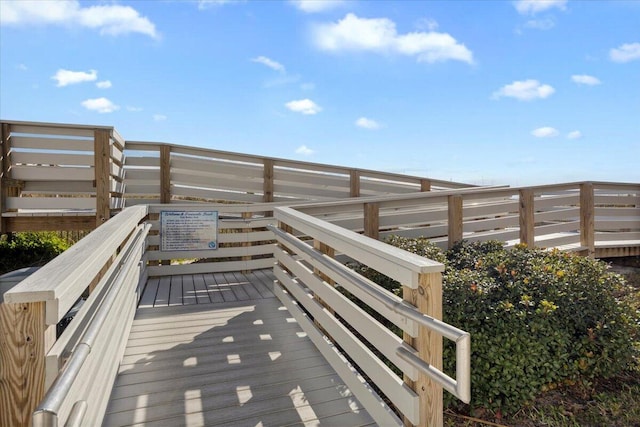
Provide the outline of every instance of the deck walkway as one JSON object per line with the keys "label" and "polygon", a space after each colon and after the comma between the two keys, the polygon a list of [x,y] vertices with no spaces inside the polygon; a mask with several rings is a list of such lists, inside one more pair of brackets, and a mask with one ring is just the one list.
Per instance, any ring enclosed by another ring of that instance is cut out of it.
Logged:
{"label": "deck walkway", "polygon": [[112,393],[103,425],[108,426],[141,425],[172,425],[206,426],[221,425],[246,426],[322,425],[349,426],[372,425],[373,421],[272,292],[273,276],[270,269],[247,274],[233,273],[165,277],[149,280],[136,315],[126,349]]}

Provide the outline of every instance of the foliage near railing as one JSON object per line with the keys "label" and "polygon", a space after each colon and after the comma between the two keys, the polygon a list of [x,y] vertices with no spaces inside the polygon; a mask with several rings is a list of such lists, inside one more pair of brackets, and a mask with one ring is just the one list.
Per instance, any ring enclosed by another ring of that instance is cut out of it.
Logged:
{"label": "foliage near railing", "polygon": [[[390,244],[415,253],[429,254],[431,258],[443,261],[447,266],[443,276],[443,320],[470,332],[474,339],[472,351],[472,408],[482,407],[505,414],[513,414],[542,392],[563,384],[583,383],[590,384],[640,367],[640,313],[624,301],[616,300],[625,286],[620,276],[607,272],[607,263],[556,251],[546,251],[517,246],[511,250],[505,250],[501,242],[459,242],[445,254],[428,241],[395,237],[387,240]],[[368,267],[361,267],[357,270],[384,287],[397,293],[401,291],[400,284]],[[444,346],[444,367],[450,371],[454,369],[452,347]],[[449,405],[457,404],[448,398]]]}

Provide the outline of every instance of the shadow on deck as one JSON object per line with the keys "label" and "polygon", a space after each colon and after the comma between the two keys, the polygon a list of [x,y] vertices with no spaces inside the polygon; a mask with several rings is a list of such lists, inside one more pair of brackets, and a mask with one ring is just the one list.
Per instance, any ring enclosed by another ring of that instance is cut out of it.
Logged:
{"label": "shadow on deck", "polygon": [[144,425],[263,425],[347,425],[351,426],[372,425],[373,421],[289,313],[271,291],[274,278],[270,269],[245,274],[238,273],[187,275],[149,279],[136,314],[104,420],[105,426]]}

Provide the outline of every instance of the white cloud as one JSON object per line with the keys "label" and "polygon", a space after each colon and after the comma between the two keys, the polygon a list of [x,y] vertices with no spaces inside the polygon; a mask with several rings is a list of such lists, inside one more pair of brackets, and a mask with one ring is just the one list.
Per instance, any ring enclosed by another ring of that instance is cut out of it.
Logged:
{"label": "white cloud", "polygon": [[0,1],[0,23],[12,25],[40,24],[65,25],[74,25],[99,30],[100,34],[117,35],[132,33],[144,34],[154,38],[159,36],[153,23],[147,18],[142,16],[134,8],[115,4],[84,6],[77,0],[63,1],[42,1],[24,0],[22,1]]}
{"label": "white cloud", "polygon": [[439,26],[438,22],[435,20],[431,18],[423,18],[417,21],[416,28],[424,30],[433,31],[437,30]]}
{"label": "white cloud", "polygon": [[101,89],[106,89],[112,87],[112,85],[111,81],[107,80],[103,81],[101,81],[96,83],[96,86]]}
{"label": "white cloud", "polygon": [[289,110],[307,115],[314,115],[323,110],[322,108],[310,99],[303,99],[301,100],[297,100],[291,101],[285,104],[285,105]]}
{"label": "white cloud", "polygon": [[568,139],[579,139],[582,137],[582,133],[580,131],[576,130],[568,133],[567,136]]}
{"label": "white cloud", "polygon": [[531,133],[532,135],[539,138],[545,138],[554,137],[558,135],[559,134],[558,130],[552,127],[543,127],[535,129]]}
{"label": "white cloud", "polygon": [[534,14],[548,10],[553,8],[557,8],[562,10],[566,9],[567,0],[518,0],[514,2],[514,6],[519,13],[524,15],[529,14],[533,15]]}
{"label": "white cloud", "polygon": [[415,32],[403,34],[398,34],[395,23],[387,18],[360,18],[350,13],[336,23],[330,23],[318,25],[314,28],[314,41],[320,49],[333,52],[348,51],[369,51],[379,53],[389,53],[415,56],[419,62],[427,62],[431,63],[450,60],[457,60],[473,64],[473,54],[465,45],[457,42],[455,38],[446,33],[431,32]]}
{"label": "white cloud", "polygon": [[515,81],[510,84],[504,86],[492,94],[492,99],[497,99],[501,97],[510,97],[525,101],[529,101],[538,98],[543,99],[548,97],[554,93],[555,89],[549,85],[543,84],[536,80],[528,79],[530,80],[519,81]]}
{"label": "white cloud", "polygon": [[355,125],[359,127],[371,130],[375,130],[380,129],[381,125],[377,122],[374,120],[365,117],[361,117],[356,120]]}
{"label": "white cloud", "polygon": [[252,61],[255,62],[260,63],[274,70],[282,72],[285,72],[285,67],[281,64],[267,57],[263,56],[258,56],[260,57],[253,58]]}
{"label": "white cloud", "polygon": [[153,117],[154,121],[165,121],[167,118],[167,116],[162,114],[154,114]]}
{"label": "white cloud", "polygon": [[79,71],[74,71],[62,69],[59,69],[54,76],[50,78],[57,81],[56,86],[63,87],[68,85],[97,80],[97,70],[90,70],[89,72]]}
{"label": "white cloud", "polygon": [[315,13],[322,12],[333,9],[342,5],[345,2],[342,0],[290,0],[290,3],[294,5],[298,9],[304,12],[309,13]]}
{"label": "white cloud", "polygon": [[624,44],[617,48],[612,48],[609,53],[610,59],[615,62],[624,63],[631,61],[640,59],[640,43],[628,43]]}
{"label": "white cloud", "polygon": [[315,153],[315,151],[309,148],[305,145],[303,145],[299,147],[294,151],[298,154],[301,154],[307,156],[309,156]]}
{"label": "white cloud", "polygon": [[144,111],[143,110],[143,108],[139,107],[132,106],[128,106],[126,107],[127,111],[136,112]]}
{"label": "white cloud", "polygon": [[587,75],[572,75],[571,77],[572,81],[578,84],[588,85],[590,86],[597,85],[601,84],[601,81],[597,78],[593,76]]}
{"label": "white cloud", "polygon": [[544,19],[538,19],[528,20],[524,25],[525,28],[536,29],[544,31],[552,29],[555,25],[555,20],[552,18],[546,18]]}
{"label": "white cloud", "polygon": [[80,104],[88,110],[96,111],[99,113],[110,113],[119,109],[120,107],[108,99],[103,97],[99,98],[85,100]]}

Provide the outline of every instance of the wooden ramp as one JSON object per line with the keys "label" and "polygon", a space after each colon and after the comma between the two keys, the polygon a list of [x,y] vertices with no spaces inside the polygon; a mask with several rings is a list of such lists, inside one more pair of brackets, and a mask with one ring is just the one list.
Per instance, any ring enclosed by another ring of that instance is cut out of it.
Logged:
{"label": "wooden ramp", "polygon": [[246,426],[322,425],[349,426],[372,425],[372,420],[287,311],[270,291],[273,279],[271,270],[246,274],[234,273],[210,275],[178,276],[150,280],[135,318],[124,356],[110,399],[103,426],[148,425],[177,426],[211,426],[215,425]]}

